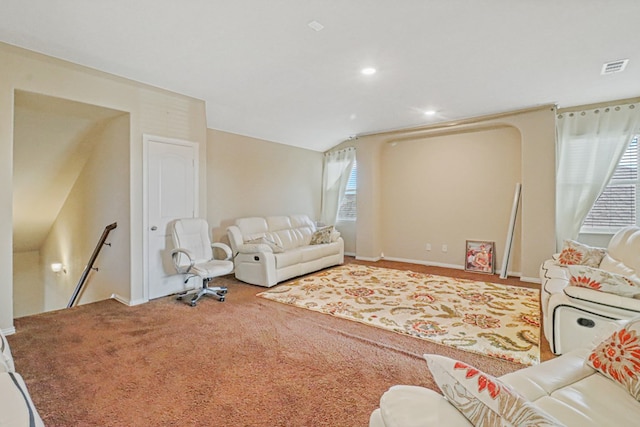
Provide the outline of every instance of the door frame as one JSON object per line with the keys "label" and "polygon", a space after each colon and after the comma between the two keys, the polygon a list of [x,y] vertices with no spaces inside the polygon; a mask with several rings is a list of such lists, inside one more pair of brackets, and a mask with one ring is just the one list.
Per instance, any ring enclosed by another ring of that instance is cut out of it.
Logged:
{"label": "door frame", "polygon": [[149,208],[148,204],[149,192],[149,147],[151,143],[158,143],[176,145],[191,147],[194,152],[194,211],[199,217],[199,203],[200,191],[199,168],[199,144],[198,142],[158,136],[147,134],[143,134],[143,192],[142,196],[143,208],[143,217],[142,215],[143,228],[143,302],[149,302]]}

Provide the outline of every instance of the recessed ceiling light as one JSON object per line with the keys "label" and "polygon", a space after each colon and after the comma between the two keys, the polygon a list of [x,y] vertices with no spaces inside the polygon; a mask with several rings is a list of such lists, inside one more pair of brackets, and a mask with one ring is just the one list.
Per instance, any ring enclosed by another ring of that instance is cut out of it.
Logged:
{"label": "recessed ceiling light", "polygon": [[432,116],[436,114],[437,112],[434,110],[428,110],[423,112],[427,116]]}
{"label": "recessed ceiling light", "polygon": [[361,73],[364,75],[371,75],[375,74],[377,70],[374,68],[372,67],[362,68]]}

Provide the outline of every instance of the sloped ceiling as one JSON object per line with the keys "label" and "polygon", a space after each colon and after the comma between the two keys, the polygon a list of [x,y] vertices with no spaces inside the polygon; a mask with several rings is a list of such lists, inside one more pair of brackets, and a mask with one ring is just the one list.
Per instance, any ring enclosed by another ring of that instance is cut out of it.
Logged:
{"label": "sloped ceiling", "polygon": [[[320,151],[327,150],[350,136],[384,130],[455,120],[554,103],[564,107],[640,96],[640,50],[638,46],[639,0],[485,1],[451,0],[232,0],[139,0],[133,1],[13,0],[1,2],[0,41],[205,100],[208,127]],[[627,69],[622,73],[600,76],[602,63],[629,58]],[[364,67],[375,67],[378,73],[366,77],[359,72]],[[307,24],[318,21],[324,28],[317,32]],[[435,110],[436,115],[424,116],[424,110]]]}
{"label": "sloped ceiling", "polygon": [[122,114],[122,112],[61,99],[19,91],[15,92],[14,133],[14,197],[13,204],[14,226],[14,251],[19,252],[39,249],[85,164],[98,138],[95,138],[108,120]]}

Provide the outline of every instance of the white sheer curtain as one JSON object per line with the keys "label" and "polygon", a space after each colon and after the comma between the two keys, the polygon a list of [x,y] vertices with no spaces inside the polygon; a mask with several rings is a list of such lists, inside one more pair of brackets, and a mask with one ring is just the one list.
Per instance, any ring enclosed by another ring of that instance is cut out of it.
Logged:
{"label": "white sheer curtain", "polygon": [[584,220],[596,200],[608,183],[619,161],[632,138],[638,131],[640,104],[628,104],[559,114],[557,118],[557,157],[556,196],[556,239],[557,249],[561,249],[564,239],[576,239]]}
{"label": "white sheer curtain", "polygon": [[327,225],[335,225],[336,220],[340,203],[345,192],[347,184],[356,156],[356,152],[355,148],[351,147],[346,149],[327,153],[324,155],[321,221]]}

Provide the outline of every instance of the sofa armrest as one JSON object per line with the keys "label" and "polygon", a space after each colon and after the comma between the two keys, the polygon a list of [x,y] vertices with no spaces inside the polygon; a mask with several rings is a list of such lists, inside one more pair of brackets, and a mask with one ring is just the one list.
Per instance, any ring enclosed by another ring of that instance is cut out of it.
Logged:
{"label": "sofa armrest", "polygon": [[619,309],[628,310],[633,312],[640,313],[640,300],[633,298],[603,292],[583,287],[575,286],[565,286],[564,291],[565,295],[573,300],[577,300],[599,305],[606,307],[614,307]]}
{"label": "sofa armrest", "polygon": [[0,363],[0,372],[15,372],[15,367],[9,344],[4,334],[0,331],[1,346]]}
{"label": "sofa armrest", "polygon": [[385,427],[441,426],[445,427],[454,426],[473,426],[470,422],[452,405],[440,394],[430,389],[417,386],[397,385],[392,387],[381,396],[379,418],[371,417],[378,423],[371,426],[379,425],[380,418],[383,422]]}
{"label": "sofa armrest", "polygon": [[233,254],[230,247],[227,245],[223,243],[217,242],[215,242],[211,244],[212,249],[216,248],[220,249],[224,252],[226,256],[223,260],[229,260],[232,258]]}
{"label": "sofa armrest", "polygon": [[233,254],[237,254],[239,248],[244,242],[242,234],[239,227],[235,225],[227,227],[227,234]]}

